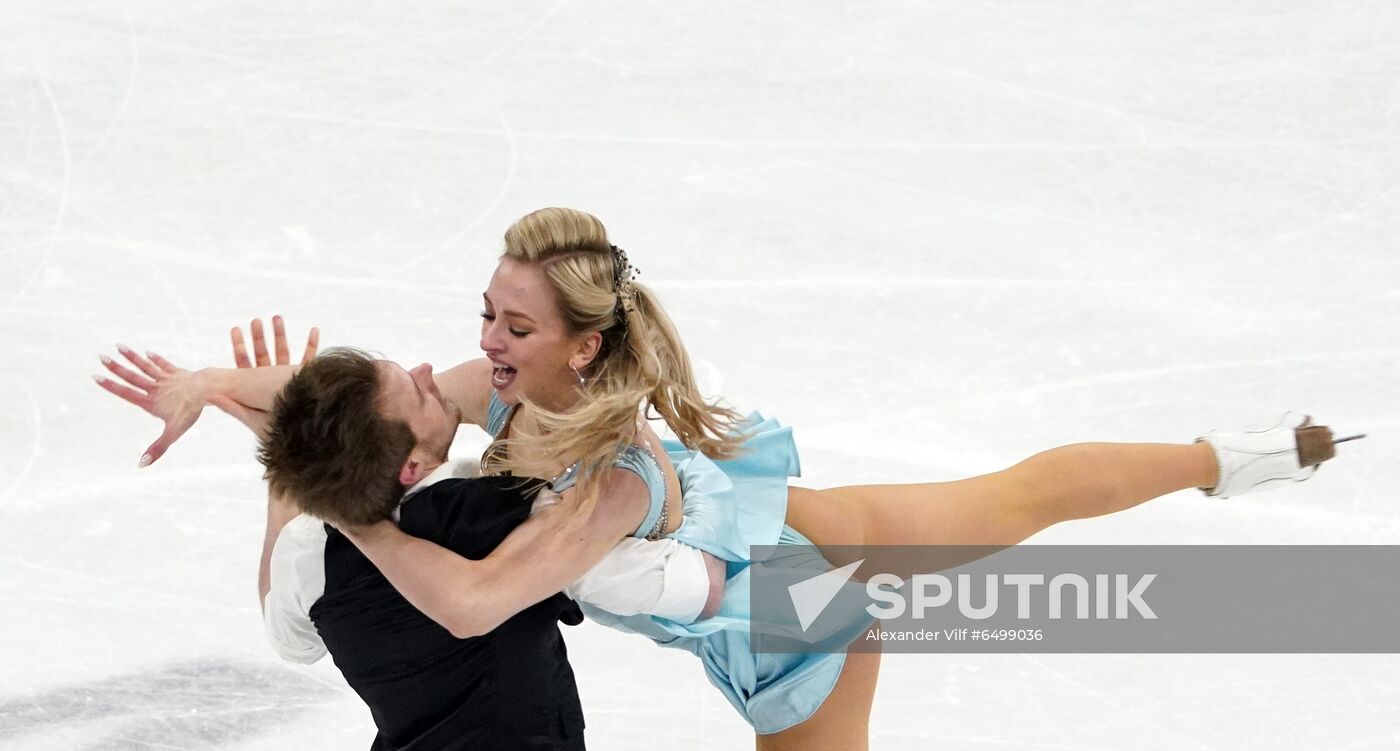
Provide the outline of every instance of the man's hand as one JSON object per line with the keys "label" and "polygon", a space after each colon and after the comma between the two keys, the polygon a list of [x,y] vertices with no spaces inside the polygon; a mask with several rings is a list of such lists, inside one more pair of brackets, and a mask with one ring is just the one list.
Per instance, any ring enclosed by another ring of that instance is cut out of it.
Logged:
{"label": "man's hand", "polygon": [[[275,362],[269,360],[264,328],[261,319],[254,319],[250,324],[249,331],[253,343],[254,359],[250,362],[243,333],[240,327],[234,327],[229,331],[235,364],[239,369],[288,365],[290,360],[284,321],[280,314],[272,317],[274,334]],[[270,422],[270,415],[268,411],[250,407],[225,396],[211,396],[210,403],[236,419],[247,427],[260,439],[264,438]],[[319,328],[311,327],[299,367],[314,358],[319,348]]]}
{"label": "man's hand", "polygon": [[[272,319],[274,333],[275,363],[269,360],[263,324],[260,319],[254,319],[250,324],[250,334],[253,341],[254,356],[257,368],[272,365],[289,365],[290,357],[283,318],[279,315],[274,315]],[[233,327],[230,331],[230,335],[235,364],[239,368],[254,367],[254,362],[250,362],[242,330],[238,327]],[[299,365],[304,365],[316,355],[319,347],[319,328],[312,326]]]}
{"label": "man's hand", "polygon": [[147,352],[149,359],[119,344],[118,351],[141,372],[134,372],[115,360],[106,356],[100,358],[105,367],[123,382],[101,377],[94,377],[99,386],[163,421],[165,426],[159,438],[148,447],[138,463],[138,467],[146,467],[160,458],[176,440],[196,422],[210,394],[206,386],[196,374],[177,367],[155,353]]}

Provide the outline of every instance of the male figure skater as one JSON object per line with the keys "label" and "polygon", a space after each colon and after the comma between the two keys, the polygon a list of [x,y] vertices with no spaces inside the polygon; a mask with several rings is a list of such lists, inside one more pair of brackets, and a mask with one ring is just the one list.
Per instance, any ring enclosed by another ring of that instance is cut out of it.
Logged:
{"label": "male figure skater", "polygon": [[310,362],[286,384],[270,417],[259,451],[269,480],[269,542],[274,541],[263,580],[264,616],[268,637],[279,655],[300,662],[313,662],[329,651],[350,685],[368,705],[379,732],[371,749],[583,749],[584,719],[558,622],[577,623],[583,618],[576,605],[561,593],[549,597],[482,635],[460,640],[415,609],[337,529],[299,511],[314,510],[330,523],[348,524],[395,515],[402,529],[474,559],[483,558],[527,517],[540,482],[523,483],[517,478],[453,478],[450,464],[420,481],[406,497],[395,479],[404,456],[445,458],[448,444],[433,420],[457,422],[448,402],[395,399],[415,386],[383,377],[388,371],[366,357],[330,353]]}

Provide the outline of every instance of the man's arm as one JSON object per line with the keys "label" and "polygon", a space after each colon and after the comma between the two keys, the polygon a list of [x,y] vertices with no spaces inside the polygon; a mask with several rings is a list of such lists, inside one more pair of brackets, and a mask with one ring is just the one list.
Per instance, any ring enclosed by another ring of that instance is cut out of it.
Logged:
{"label": "man's arm", "polygon": [[641,478],[627,470],[612,469],[597,502],[586,508],[575,500],[547,507],[519,526],[485,559],[474,562],[434,543],[409,536],[389,522],[342,530],[410,603],[459,638],[485,634],[515,614],[565,588],[598,563],[619,540],[635,531],[647,512],[650,496]]}
{"label": "man's arm", "polygon": [[268,496],[266,529],[259,567],[258,584],[260,605],[266,613],[266,600],[271,587],[271,559],[275,545],[284,526],[300,513],[288,500],[275,494],[269,489]]}
{"label": "man's arm", "polygon": [[324,593],[325,582],[324,555],[326,534],[324,525],[318,520],[298,513],[287,500],[278,497],[269,492],[268,523],[259,572],[259,591],[265,635],[274,651],[285,660],[306,664],[319,660],[328,651],[309,615],[311,607]]}
{"label": "man's arm", "polygon": [[327,650],[310,616],[310,608],[323,596],[325,585],[324,554],[326,536],[324,525],[312,517],[300,515],[286,524],[278,535],[269,560],[268,590],[265,596],[263,618],[265,633],[271,646],[283,659],[304,664],[315,662],[325,655]]}

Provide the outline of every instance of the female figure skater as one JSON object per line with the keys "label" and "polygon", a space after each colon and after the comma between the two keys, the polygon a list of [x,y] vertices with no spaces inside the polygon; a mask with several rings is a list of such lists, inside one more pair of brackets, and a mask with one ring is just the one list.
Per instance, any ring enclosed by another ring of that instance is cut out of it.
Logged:
{"label": "female figure skater", "polygon": [[[730,562],[732,586],[753,545],[1012,545],[1059,521],[1112,513],[1177,490],[1196,487],[1218,496],[1234,496],[1264,483],[1306,479],[1316,463],[1300,457],[1296,431],[1305,419],[1291,415],[1270,431],[1211,434],[1194,444],[1080,444],[1051,449],[1003,471],[956,482],[807,489],[786,484],[799,468],[790,430],[760,416],[746,417],[703,401],[696,388],[687,352],[652,292],[635,281],[625,253],[612,246],[600,221],[584,212],[547,208],[520,219],[506,232],[506,249],[484,295],[481,346],[488,358],[463,364],[436,377],[442,394],[460,406],[464,421],[484,426],[495,439],[482,459],[485,470],[551,478],[553,487],[582,522],[569,528],[572,535],[596,535],[588,520],[606,505],[636,509],[637,537],[668,536]],[[753,654],[741,622],[748,603],[742,587],[726,587],[720,618],[682,624],[589,611],[596,620],[697,654],[711,681],[756,729],[758,749],[865,749],[879,654]],[[456,634],[483,633],[508,616],[466,596],[475,563],[383,523],[343,530],[413,604]],[[546,597],[586,571],[614,542],[597,539],[596,554],[551,563],[552,569],[526,585]],[[638,413],[657,412],[680,440],[662,441]],[[163,434],[155,455],[170,444]]]}

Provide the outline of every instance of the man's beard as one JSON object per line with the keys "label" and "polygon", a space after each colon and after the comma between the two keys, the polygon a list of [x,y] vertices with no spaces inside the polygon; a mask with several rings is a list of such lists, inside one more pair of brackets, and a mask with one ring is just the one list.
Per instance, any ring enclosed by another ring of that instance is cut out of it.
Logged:
{"label": "man's beard", "polygon": [[461,410],[452,400],[444,399],[444,410],[451,423],[454,427],[444,442],[439,452],[435,452],[437,461],[444,463],[447,462],[450,448],[455,438],[456,432],[456,428],[460,426],[462,414]]}

